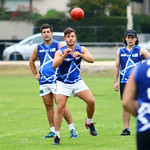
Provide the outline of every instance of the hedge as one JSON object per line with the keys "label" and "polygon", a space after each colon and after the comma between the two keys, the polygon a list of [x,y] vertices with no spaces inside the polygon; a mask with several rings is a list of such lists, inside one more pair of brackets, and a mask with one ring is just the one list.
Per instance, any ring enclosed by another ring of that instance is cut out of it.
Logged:
{"label": "hedge", "polygon": [[68,19],[42,19],[38,20],[35,24],[34,33],[36,33],[40,31],[39,28],[43,23],[48,23],[54,26],[54,31],[63,32],[67,27],[71,27],[75,29],[77,33],[78,41],[81,42],[121,42],[123,38],[126,28],[127,21],[126,17],[109,17],[91,18],[86,18],[86,17],[80,21],[77,22],[67,18]]}

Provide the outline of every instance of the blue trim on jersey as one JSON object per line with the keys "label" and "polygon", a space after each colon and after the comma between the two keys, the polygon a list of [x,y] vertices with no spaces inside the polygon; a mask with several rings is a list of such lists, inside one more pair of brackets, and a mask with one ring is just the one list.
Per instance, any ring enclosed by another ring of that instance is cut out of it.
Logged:
{"label": "blue trim on jersey", "polygon": [[40,73],[41,75],[39,83],[40,85],[48,83],[52,83],[52,84],[56,83],[56,79],[57,69],[54,69],[53,66],[53,61],[55,53],[59,48],[59,42],[54,39],[53,40],[52,42],[51,42],[49,46],[46,46],[44,42],[43,43],[38,45],[37,48],[37,54],[40,60]]}
{"label": "blue trim on jersey", "polygon": [[[80,80],[81,80],[80,70],[80,66],[82,58],[80,57],[73,57],[73,55],[72,54],[68,54],[65,58],[61,65],[59,66],[57,80],[68,84],[72,84],[78,82]],[[74,52],[78,51],[79,52],[81,53],[81,46],[77,45],[75,45],[75,49]],[[68,47],[67,46],[63,46],[65,47],[61,48],[62,53],[64,54],[64,50]]]}
{"label": "blue trim on jersey", "polygon": [[129,51],[125,48],[127,47],[125,46],[121,48],[120,49],[119,53],[120,61],[120,83],[127,83],[128,81],[128,79],[133,68],[141,64],[142,60],[142,58],[140,54],[140,51],[141,47],[136,45],[131,49],[133,50]]}
{"label": "blue trim on jersey", "polygon": [[139,102],[140,106],[139,110],[138,108],[137,123],[137,130],[138,132],[142,132],[148,130],[150,130],[150,59],[149,59],[142,64],[136,69],[134,79],[137,86],[137,98]]}

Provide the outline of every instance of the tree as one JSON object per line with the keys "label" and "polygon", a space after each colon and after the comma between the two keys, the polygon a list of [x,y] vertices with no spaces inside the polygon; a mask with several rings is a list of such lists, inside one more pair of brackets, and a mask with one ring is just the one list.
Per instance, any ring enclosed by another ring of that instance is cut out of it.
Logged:
{"label": "tree", "polygon": [[126,14],[126,8],[128,4],[127,0],[81,0],[83,1],[79,0],[73,0],[68,3],[68,7],[70,8],[69,12],[70,11],[74,8],[77,7],[81,7],[84,11],[86,15],[86,16],[91,17],[96,17],[109,15],[112,16],[125,16]]}

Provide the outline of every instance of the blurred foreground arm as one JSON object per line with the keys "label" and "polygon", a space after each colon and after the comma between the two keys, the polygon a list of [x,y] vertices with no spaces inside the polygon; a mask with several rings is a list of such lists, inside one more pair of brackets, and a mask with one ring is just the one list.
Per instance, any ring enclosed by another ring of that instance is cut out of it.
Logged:
{"label": "blurred foreground arm", "polygon": [[125,110],[126,110],[132,114],[134,116],[138,115],[137,114],[137,113],[139,106],[138,100],[136,100],[136,96],[137,88],[134,78],[135,70],[133,70],[129,79],[128,83],[126,85],[123,93],[122,104]]}

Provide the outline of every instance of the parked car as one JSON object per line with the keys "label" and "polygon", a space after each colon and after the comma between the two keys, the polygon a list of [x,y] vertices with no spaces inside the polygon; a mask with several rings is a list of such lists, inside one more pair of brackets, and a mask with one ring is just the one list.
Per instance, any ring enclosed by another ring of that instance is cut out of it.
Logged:
{"label": "parked car", "polygon": [[141,43],[138,45],[146,49],[150,52],[150,41],[146,41],[148,42]]}
{"label": "parked car", "polygon": [[[42,43],[43,41],[43,37],[42,39],[41,33],[36,33],[38,34],[35,34],[23,40],[18,43],[5,48],[3,52],[3,60],[29,60],[30,57],[33,51],[34,47],[38,44]],[[54,32],[53,37],[53,38],[57,40],[65,43],[64,38],[64,33],[62,32]]]}

